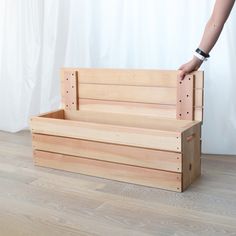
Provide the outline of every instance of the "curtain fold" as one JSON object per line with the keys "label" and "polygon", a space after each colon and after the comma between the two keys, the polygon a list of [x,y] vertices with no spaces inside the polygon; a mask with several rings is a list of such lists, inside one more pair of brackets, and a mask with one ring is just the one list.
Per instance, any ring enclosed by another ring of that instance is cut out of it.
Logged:
{"label": "curtain fold", "polygon": [[[59,69],[64,66],[73,67],[102,67],[125,68],[169,69],[176,69],[192,57],[193,52],[199,43],[206,23],[211,13],[215,1],[196,0],[180,0],[176,1],[168,0],[76,0],[0,0],[0,130],[15,132],[28,127],[29,116],[55,109],[60,106],[60,86]],[[233,9],[232,13],[217,44],[213,50],[209,61],[204,64],[202,68],[205,72],[205,101],[203,135],[203,152],[207,153],[228,154],[236,154],[236,77],[235,79],[236,69],[235,63],[236,59],[236,9]]]}

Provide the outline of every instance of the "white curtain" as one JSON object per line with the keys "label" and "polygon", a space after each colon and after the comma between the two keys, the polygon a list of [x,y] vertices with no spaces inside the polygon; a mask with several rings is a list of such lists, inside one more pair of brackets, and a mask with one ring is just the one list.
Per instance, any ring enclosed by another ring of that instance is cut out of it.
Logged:
{"label": "white curtain", "polygon": [[[92,67],[176,69],[183,63],[192,57],[193,50],[198,46],[206,22],[210,15],[214,4],[214,0],[164,0],[27,0],[0,0],[0,130],[10,131],[12,132],[27,128],[29,117],[36,114],[58,108],[60,103],[60,96],[59,69],[64,66],[73,67]],[[212,51],[210,60],[201,68],[205,70],[205,103],[203,133],[203,152],[207,153],[230,154],[236,154],[236,52],[236,9],[233,9],[232,13],[216,46]]]}

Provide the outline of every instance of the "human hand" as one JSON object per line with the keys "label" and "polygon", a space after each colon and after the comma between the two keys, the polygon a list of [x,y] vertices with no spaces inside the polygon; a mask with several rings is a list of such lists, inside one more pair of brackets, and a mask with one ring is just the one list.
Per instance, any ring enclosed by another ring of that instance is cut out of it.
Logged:
{"label": "human hand", "polygon": [[199,69],[199,68],[203,62],[203,61],[194,56],[190,61],[185,64],[184,64],[178,69],[180,70],[179,75],[182,80],[184,79],[185,75],[190,73],[194,71]]}

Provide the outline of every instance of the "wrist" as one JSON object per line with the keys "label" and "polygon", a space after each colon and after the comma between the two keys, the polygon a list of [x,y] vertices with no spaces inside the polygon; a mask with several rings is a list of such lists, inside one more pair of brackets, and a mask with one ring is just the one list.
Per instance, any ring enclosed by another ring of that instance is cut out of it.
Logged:
{"label": "wrist", "polygon": [[194,52],[193,56],[194,54],[194,58],[195,57],[202,61],[203,63],[203,61],[207,61],[207,58],[201,55],[196,52]]}
{"label": "wrist", "polygon": [[194,55],[193,53],[194,57],[202,61],[203,63],[203,61],[207,61],[207,59],[211,56],[207,53],[206,53],[199,48],[197,48],[194,53]]}
{"label": "wrist", "polygon": [[194,62],[199,64],[200,66],[203,62],[204,61],[200,59],[194,55],[192,59]]}
{"label": "wrist", "polygon": [[204,51],[199,48],[198,48],[194,51],[199,55],[200,55],[205,58],[208,59],[210,57],[209,53],[208,53]]}

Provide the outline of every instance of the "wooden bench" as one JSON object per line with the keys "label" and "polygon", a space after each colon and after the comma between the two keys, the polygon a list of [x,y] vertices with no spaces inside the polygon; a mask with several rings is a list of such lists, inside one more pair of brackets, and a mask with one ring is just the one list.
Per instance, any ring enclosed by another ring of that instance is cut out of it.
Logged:
{"label": "wooden bench", "polygon": [[198,71],[186,76],[183,81],[178,79],[178,71],[144,70],[109,69],[81,69],[62,69],[62,97],[63,109],[47,113],[31,119],[31,125],[35,165],[63,170],[132,183],[182,192],[201,174],[201,164],[200,157],[201,149],[200,140],[203,109],[203,72]]}

